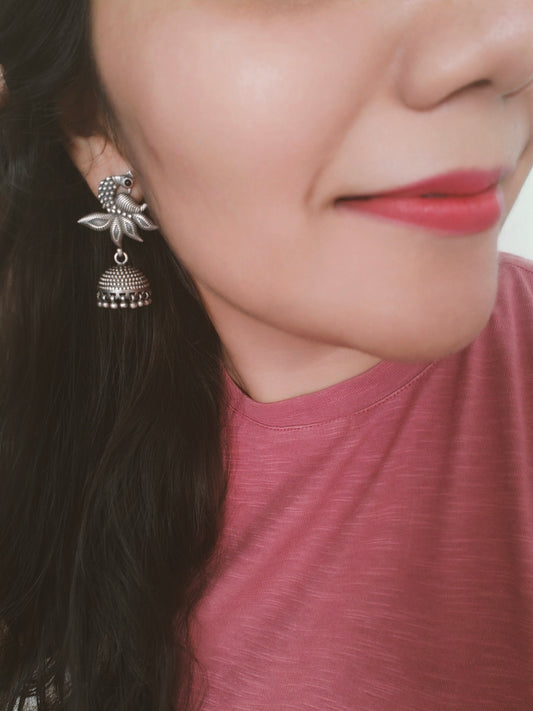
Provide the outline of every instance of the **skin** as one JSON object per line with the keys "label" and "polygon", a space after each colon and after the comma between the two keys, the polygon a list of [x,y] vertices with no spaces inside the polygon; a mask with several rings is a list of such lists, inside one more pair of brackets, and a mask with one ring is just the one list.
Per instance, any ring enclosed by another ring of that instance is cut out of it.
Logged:
{"label": "skin", "polygon": [[[421,362],[443,358],[468,346],[486,326],[496,301],[498,282],[497,236],[533,164],[533,4],[527,0],[162,0],[93,0],[93,44],[101,79],[120,123],[121,150],[100,136],[73,137],[71,154],[94,193],[103,177],[133,168],[138,179],[134,196],[145,200],[169,244],[192,275],[224,346],[226,368],[247,394],[259,402],[272,402],[317,390],[367,371],[383,359]],[[504,165],[511,171],[501,184],[506,206],[499,226],[475,235],[444,239],[431,230],[368,215],[343,213],[334,204],[340,195],[377,193],[458,168],[490,169]]]}

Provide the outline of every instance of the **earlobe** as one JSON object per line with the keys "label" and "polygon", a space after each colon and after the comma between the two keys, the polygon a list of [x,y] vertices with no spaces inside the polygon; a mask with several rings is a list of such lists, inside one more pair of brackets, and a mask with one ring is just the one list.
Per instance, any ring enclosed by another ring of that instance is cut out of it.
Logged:
{"label": "earlobe", "polygon": [[[85,179],[93,194],[97,197],[100,182],[108,176],[127,173],[131,167],[110,139],[102,135],[94,135],[90,136],[79,136],[71,137],[66,148],[73,162]],[[132,195],[137,201],[142,198],[137,184],[132,191]]]}

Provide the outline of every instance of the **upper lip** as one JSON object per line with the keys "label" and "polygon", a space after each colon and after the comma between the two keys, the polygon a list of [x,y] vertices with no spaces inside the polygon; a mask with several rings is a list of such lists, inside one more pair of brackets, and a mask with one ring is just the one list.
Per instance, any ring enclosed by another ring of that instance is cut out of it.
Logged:
{"label": "upper lip", "polygon": [[504,167],[488,170],[455,170],[406,185],[377,193],[362,195],[355,195],[340,199],[347,199],[396,196],[408,197],[430,195],[473,195],[481,193],[495,186],[510,172],[509,168]]}

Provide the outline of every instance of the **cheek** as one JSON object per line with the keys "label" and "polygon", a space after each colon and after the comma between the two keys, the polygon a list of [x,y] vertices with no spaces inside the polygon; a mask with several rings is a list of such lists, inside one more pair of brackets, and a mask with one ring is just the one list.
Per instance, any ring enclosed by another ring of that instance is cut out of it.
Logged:
{"label": "cheek", "polygon": [[[266,294],[284,281],[292,282],[312,253],[312,197],[315,181],[354,119],[375,73],[373,66],[345,72],[340,67],[358,67],[358,62],[348,62],[343,47],[353,48],[357,36],[350,27],[350,42],[332,42],[328,37],[338,37],[347,31],[340,16],[330,19],[329,32],[316,20],[298,28],[281,24],[268,33],[256,23],[229,22],[190,10],[171,17],[164,26],[154,25],[139,50],[137,70],[120,91],[121,118],[140,169],[162,230],[194,277],[221,291],[233,288],[249,293],[244,282],[260,280]],[[361,40],[359,53],[369,52]]]}

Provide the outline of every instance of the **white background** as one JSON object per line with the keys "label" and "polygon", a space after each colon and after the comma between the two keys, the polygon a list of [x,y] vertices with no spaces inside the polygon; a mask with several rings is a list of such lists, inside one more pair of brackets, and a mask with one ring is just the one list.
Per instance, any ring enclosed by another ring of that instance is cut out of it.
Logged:
{"label": "white background", "polygon": [[499,239],[498,248],[501,251],[513,253],[527,258],[533,260],[533,170],[525,183],[506,221],[503,226]]}

